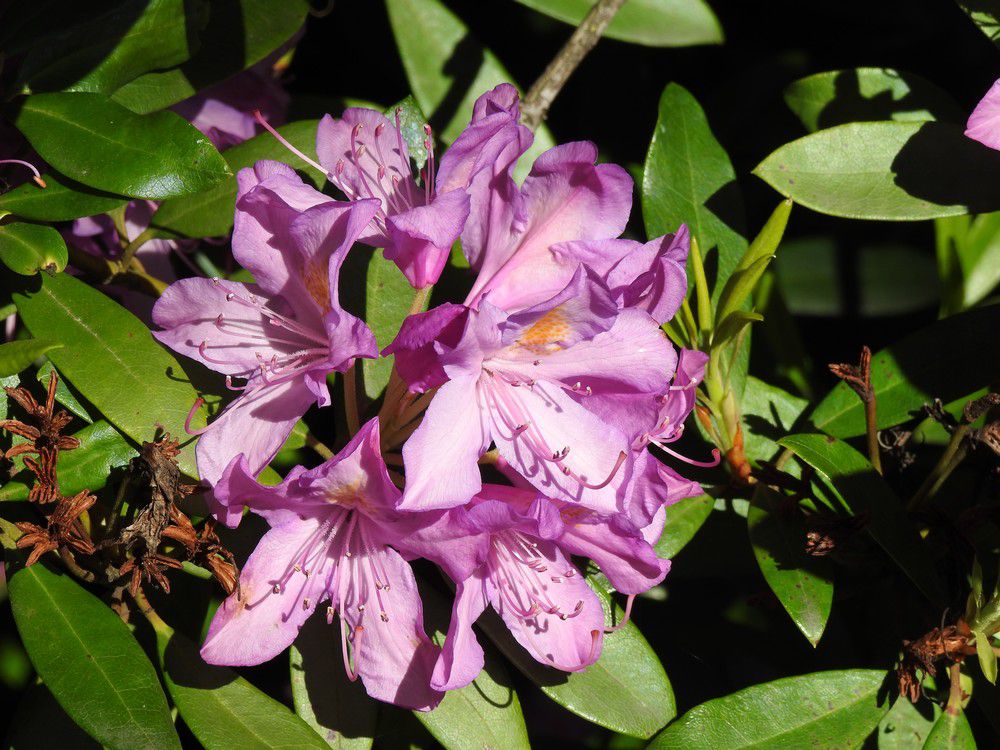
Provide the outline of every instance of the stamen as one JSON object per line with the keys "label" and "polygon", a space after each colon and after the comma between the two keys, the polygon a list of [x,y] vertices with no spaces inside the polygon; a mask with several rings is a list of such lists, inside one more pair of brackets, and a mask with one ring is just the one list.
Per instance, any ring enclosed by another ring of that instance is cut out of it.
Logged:
{"label": "stamen", "polygon": [[670,448],[664,443],[658,440],[650,440],[651,443],[673,457],[678,459],[690,465],[705,468],[712,468],[719,465],[721,461],[721,452],[716,448],[712,448],[712,453],[713,459],[709,461],[700,461],[683,456]]}
{"label": "stamen", "polygon": [[195,414],[204,403],[204,399],[202,397],[198,397],[193,404],[186,418],[184,426],[185,432],[189,435],[200,435],[209,429],[210,425],[206,425],[206,426],[197,430],[192,430],[190,426],[192,420]]}
{"label": "stamen", "polygon": [[0,164],[17,164],[27,168],[33,172],[33,181],[42,188],[46,188],[47,186],[38,169],[30,163],[26,161],[15,159],[6,159],[0,160]]}
{"label": "stamen", "polygon": [[351,637],[354,660],[354,665],[352,668],[350,656],[348,653],[346,631],[347,626],[345,621],[341,617],[341,631],[342,653],[345,669],[349,680],[353,682],[357,680],[359,673],[357,669],[360,643],[364,632],[364,626],[358,625],[354,630]]}
{"label": "stamen", "polygon": [[573,478],[583,486],[593,490],[597,490],[602,489],[610,483],[626,459],[626,453],[622,450],[613,468],[607,477],[603,482],[596,484],[592,484],[573,472],[566,466],[559,466],[564,474]]}
{"label": "stamen", "polygon": [[616,625],[604,628],[604,633],[610,633],[617,632],[626,626],[630,620],[633,603],[636,597],[635,593],[627,596],[627,601],[622,620]]}
{"label": "stamen", "polygon": [[254,119],[268,132],[274,137],[287,149],[296,155],[305,162],[316,169],[332,181],[332,177],[326,169],[295,147],[266,121],[259,110],[254,110]]}

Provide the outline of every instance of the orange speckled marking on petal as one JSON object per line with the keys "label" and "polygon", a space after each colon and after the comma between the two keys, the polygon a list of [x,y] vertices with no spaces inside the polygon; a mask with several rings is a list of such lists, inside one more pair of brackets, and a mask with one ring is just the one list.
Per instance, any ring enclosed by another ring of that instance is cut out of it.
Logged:
{"label": "orange speckled marking on petal", "polygon": [[544,315],[523,333],[517,342],[522,346],[531,350],[544,352],[563,348],[558,342],[568,339],[572,331],[570,324],[560,307],[556,307]]}
{"label": "orange speckled marking on petal", "polygon": [[303,269],[303,281],[310,295],[324,313],[329,312],[331,308],[328,269],[326,263],[310,260]]}

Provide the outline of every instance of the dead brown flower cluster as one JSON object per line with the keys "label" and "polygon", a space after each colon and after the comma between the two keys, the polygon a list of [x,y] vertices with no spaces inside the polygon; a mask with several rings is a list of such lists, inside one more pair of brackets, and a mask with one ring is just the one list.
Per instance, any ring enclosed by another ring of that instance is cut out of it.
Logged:
{"label": "dead brown flower cluster", "polygon": [[921,681],[924,675],[937,676],[938,666],[943,662],[948,665],[962,662],[965,657],[976,653],[976,648],[968,643],[973,637],[972,632],[964,621],[960,619],[953,625],[934,628],[920,638],[913,641],[903,640],[903,656],[896,671],[900,694],[908,697],[911,702],[916,703],[922,695]]}
{"label": "dead brown flower cluster", "polygon": [[[88,514],[97,498],[87,490],[67,498],[59,489],[56,467],[59,452],[79,448],[78,439],[60,434],[72,419],[67,412],[55,409],[57,376],[54,370],[50,375],[45,403],[40,405],[26,388],[4,388],[7,393],[26,413],[25,421],[0,420],[0,428],[26,439],[3,454],[8,459],[25,454],[24,465],[36,476],[28,497],[45,518],[44,525],[25,521],[16,524],[22,535],[16,543],[19,548],[31,550],[25,564],[32,565],[48,552],[57,551],[71,572],[89,581],[98,580],[111,585],[128,576],[128,587],[134,596],[145,579],[169,593],[170,587],[165,571],[181,568],[186,560],[206,567],[229,595],[237,587],[238,571],[232,554],[220,542],[211,518],[198,531],[177,503],[194,489],[183,483],[176,459],[180,446],[168,435],[143,444],[139,456],[133,459],[119,488],[117,499],[104,527],[101,542],[92,540]],[[127,525],[119,529],[123,507]]]}

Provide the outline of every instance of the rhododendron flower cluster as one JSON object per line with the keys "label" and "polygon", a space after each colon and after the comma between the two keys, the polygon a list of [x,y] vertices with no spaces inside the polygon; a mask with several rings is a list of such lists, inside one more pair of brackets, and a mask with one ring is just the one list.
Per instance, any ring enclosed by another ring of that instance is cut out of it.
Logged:
{"label": "rhododendron flower cluster", "polygon": [[[197,444],[198,466],[216,519],[236,527],[247,508],[271,525],[242,572],[239,587],[216,613],[201,653],[211,664],[246,665],[267,661],[293,642],[304,621],[319,608],[339,631],[345,668],[374,698],[417,709],[432,709],[445,691],[471,683],[484,664],[472,625],[487,608],[494,609],[523,648],[542,664],[573,673],[599,660],[605,634],[614,627],[574,558],[589,558],[628,600],[661,582],[671,566],[652,547],[663,527],[665,506],[701,491],[670,464],[685,460],[669,446],[681,436],[707,361],[700,352],[676,350],[660,327],[674,316],[686,293],[687,229],[643,243],[621,238],[632,208],[632,180],[621,167],[596,163],[597,147],[587,142],[560,144],[539,156],[521,186],[512,172],[532,142],[513,86],[502,85],[478,98],[470,124],[437,160],[426,128],[427,167],[415,178],[399,123],[366,108],[321,121],[314,162],[346,201],[316,191],[285,165],[264,161],[238,174],[233,256],[254,278],[253,284],[191,277],[170,285],[153,310],[159,341],[223,375],[238,395],[204,430]],[[439,277],[456,239],[476,275],[462,304],[449,302],[410,315],[382,355],[395,357],[394,383],[378,416],[355,430],[345,448],[317,468],[294,467],[277,487],[256,481],[307,409],[332,403],[326,379],[380,353],[371,330],[341,306],[338,281],[342,265],[357,243],[382,248],[421,296]],[[417,583],[408,560],[429,559],[453,582],[456,591],[448,634],[440,647],[427,638]],[[395,417],[426,407],[415,429]],[[383,456],[401,449],[402,467],[389,471]]]}

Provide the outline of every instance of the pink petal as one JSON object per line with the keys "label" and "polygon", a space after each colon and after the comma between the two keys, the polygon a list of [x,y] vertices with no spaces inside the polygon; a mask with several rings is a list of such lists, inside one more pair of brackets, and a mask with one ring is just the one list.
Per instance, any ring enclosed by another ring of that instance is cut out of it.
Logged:
{"label": "pink petal", "polygon": [[437,196],[430,204],[416,207],[388,218],[387,225],[390,242],[385,249],[385,257],[394,262],[403,272],[413,287],[419,289],[436,283],[450,255],[451,248],[461,233],[469,214],[469,199],[463,190],[455,190]]}
{"label": "pink petal", "polygon": [[991,148],[1000,150],[1000,79],[998,79],[975,108],[969,118],[965,135]]}
{"label": "pink petal", "polygon": [[396,369],[411,391],[422,392],[443,384],[448,378],[441,364],[439,355],[434,345],[437,341],[448,348],[455,348],[465,327],[465,317],[469,310],[463,306],[451,303],[445,303],[426,312],[410,315],[405,319],[395,339],[382,352],[383,356],[394,355]]}
{"label": "pink petal", "polygon": [[444,646],[435,666],[431,681],[432,687],[441,691],[457,689],[469,684],[478,676],[484,665],[484,652],[473,629],[474,623],[486,608],[487,602],[484,581],[477,575],[458,583],[452,610],[452,614]]}
{"label": "pink petal", "polygon": [[563,551],[589,558],[598,565],[617,591],[626,594],[638,594],[648,590],[663,580],[670,567],[670,561],[659,559],[651,546],[637,533],[628,532],[618,528],[613,523],[597,518],[580,518],[575,523],[571,512],[565,523],[565,530],[558,542]]}

